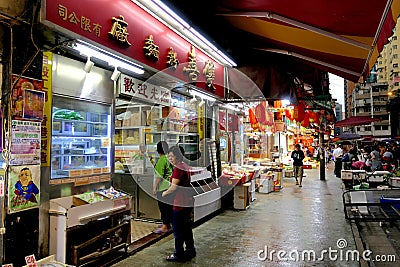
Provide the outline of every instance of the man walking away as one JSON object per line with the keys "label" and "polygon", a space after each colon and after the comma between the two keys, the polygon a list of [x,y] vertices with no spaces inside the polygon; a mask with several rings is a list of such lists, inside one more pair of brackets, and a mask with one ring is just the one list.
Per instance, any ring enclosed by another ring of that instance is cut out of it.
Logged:
{"label": "man walking away", "polygon": [[[293,160],[294,171],[294,175],[296,180],[296,185],[299,185],[299,187],[302,187],[303,171],[303,160],[305,157],[304,153],[301,149],[300,145],[298,144],[295,145],[295,150],[292,152],[291,157]],[[300,179],[300,184],[299,182]],[[299,177],[299,181],[298,179]]]}

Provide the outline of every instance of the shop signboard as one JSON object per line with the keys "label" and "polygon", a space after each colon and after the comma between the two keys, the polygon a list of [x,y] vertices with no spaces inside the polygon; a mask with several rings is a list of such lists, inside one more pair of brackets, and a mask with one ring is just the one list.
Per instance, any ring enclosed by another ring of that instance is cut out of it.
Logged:
{"label": "shop signboard", "polygon": [[10,166],[8,176],[9,177],[8,188],[8,212],[12,213],[32,208],[38,207],[40,202],[40,165],[24,165],[20,166]]}
{"label": "shop signboard", "polygon": [[117,53],[138,63],[144,64],[155,70],[161,71],[182,81],[193,84],[197,87],[223,98],[225,83],[224,76],[225,68],[210,57],[206,53],[195,47],[188,41],[133,2],[124,0],[105,1],[85,0],[48,0],[44,2],[45,9],[42,15],[42,23],[58,30],[69,36],[78,37]]}
{"label": "shop signboard", "polygon": [[171,91],[163,87],[151,84],[129,76],[121,74],[119,82],[118,90],[118,94],[126,96],[144,100],[151,103],[157,104],[161,104],[165,106],[170,106],[171,102]]}
{"label": "shop signboard", "polygon": [[40,164],[41,154],[40,146],[41,136],[41,122],[32,121],[12,120],[11,125],[11,131],[10,154],[10,159],[9,164],[12,165],[39,164]]}
{"label": "shop signboard", "polygon": [[50,166],[50,149],[51,127],[52,105],[52,52],[43,52],[43,59],[42,76],[43,86],[42,90],[45,94],[44,110],[44,114],[41,126],[41,164],[43,167]]}

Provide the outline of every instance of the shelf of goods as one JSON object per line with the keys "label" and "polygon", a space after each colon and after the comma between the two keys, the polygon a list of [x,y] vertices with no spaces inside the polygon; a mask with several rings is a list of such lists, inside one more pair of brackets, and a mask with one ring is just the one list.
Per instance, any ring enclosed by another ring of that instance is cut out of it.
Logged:
{"label": "shelf of goods", "polygon": [[160,141],[166,141],[170,147],[175,145],[179,145],[183,147],[185,152],[185,157],[189,160],[197,160],[199,155],[199,141],[197,133],[187,133],[171,131],[154,131],[145,133],[146,139],[146,151],[149,156],[158,157],[156,150],[156,144]]}
{"label": "shelf of goods", "polygon": [[[92,103],[88,103],[84,108],[80,102],[72,101],[71,106],[76,106],[78,110],[59,108],[65,104],[60,97],[55,97],[54,104],[60,107],[53,107],[52,129],[51,152],[51,183],[56,184],[57,182],[71,180],[76,182],[75,178],[85,177],[90,183],[98,182],[102,180],[109,180],[110,168],[111,143],[109,106]],[[89,112],[90,107],[103,113]],[[103,178],[108,175],[107,179]]]}
{"label": "shelf of goods", "polygon": [[49,210],[50,218],[50,254],[54,254],[57,261],[78,266],[88,264],[92,264],[99,260],[103,257],[117,251],[124,250],[125,254],[128,245],[130,244],[130,218],[131,196],[111,188],[93,192],[54,199],[50,200],[50,206]]}
{"label": "shelf of goods", "polygon": [[193,188],[195,193],[194,198],[194,221],[197,221],[218,210],[221,208],[221,189],[217,184],[211,173],[204,168],[196,167],[197,168],[192,167],[191,170],[191,184]]}

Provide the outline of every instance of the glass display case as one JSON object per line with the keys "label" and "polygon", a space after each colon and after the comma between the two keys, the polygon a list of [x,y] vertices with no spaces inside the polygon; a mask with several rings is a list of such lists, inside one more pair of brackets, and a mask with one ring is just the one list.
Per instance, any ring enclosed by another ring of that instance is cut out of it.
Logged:
{"label": "glass display case", "polygon": [[111,133],[111,106],[97,103],[60,97],[53,97],[52,124],[51,163],[51,179],[88,176],[97,175],[104,173],[110,173]]}

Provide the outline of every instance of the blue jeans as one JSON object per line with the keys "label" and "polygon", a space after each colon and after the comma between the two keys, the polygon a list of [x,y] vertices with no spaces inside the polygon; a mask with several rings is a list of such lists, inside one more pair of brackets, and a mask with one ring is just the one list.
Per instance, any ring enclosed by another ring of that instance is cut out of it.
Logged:
{"label": "blue jeans", "polygon": [[[181,258],[187,256],[194,256],[196,252],[195,250],[194,243],[192,228],[192,223],[191,216],[192,208],[184,208],[178,211],[173,211],[172,218],[172,227],[175,239],[175,250],[174,252],[175,256]],[[185,243],[186,252],[184,248]]]}

